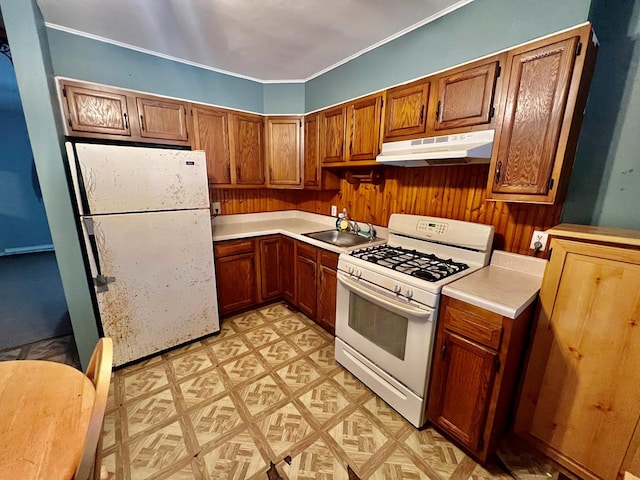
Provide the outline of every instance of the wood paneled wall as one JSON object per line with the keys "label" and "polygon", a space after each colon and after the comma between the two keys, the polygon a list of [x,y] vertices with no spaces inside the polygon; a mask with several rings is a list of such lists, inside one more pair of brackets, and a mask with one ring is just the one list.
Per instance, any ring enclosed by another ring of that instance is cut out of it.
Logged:
{"label": "wood paneled wall", "polygon": [[552,206],[485,201],[485,191],[489,165],[471,165],[466,166],[411,168],[384,167],[385,182],[381,185],[362,184],[356,187],[342,180],[340,192],[282,191],[262,189],[250,190],[211,190],[212,201],[221,201],[223,214],[244,213],[296,209],[326,215],[330,214],[330,205],[338,205],[338,211],[346,207],[350,216],[359,222],[369,222],[386,227],[391,213],[401,213],[436,216],[494,225],[495,232],[494,248],[524,254],[529,253],[529,243],[534,230],[544,230],[559,223],[562,204]]}

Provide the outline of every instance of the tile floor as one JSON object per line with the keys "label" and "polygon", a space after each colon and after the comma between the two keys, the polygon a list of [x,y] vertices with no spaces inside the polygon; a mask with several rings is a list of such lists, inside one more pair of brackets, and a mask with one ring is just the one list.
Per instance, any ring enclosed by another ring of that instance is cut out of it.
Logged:
{"label": "tile floor", "polygon": [[[109,473],[109,479],[136,480],[149,479],[206,480],[279,478],[266,475],[271,461],[283,480],[348,479],[347,465],[362,479],[444,479],[461,480],[466,479],[513,478],[497,465],[483,468],[430,427],[418,431],[377,397],[366,387],[334,361],[333,338],[302,314],[292,312],[280,303],[225,320],[220,334],[114,372],[105,418],[103,448],[99,458]],[[25,358],[48,349],[53,352],[47,359],[70,362],[73,358],[60,351],[64,339],[54,339],[41,347],[27,346],[0,353],[0,359]],[[555,476],[542,462],[524,461],[520,451],[507,451],[517,468],[514,477],[531,480]]]}

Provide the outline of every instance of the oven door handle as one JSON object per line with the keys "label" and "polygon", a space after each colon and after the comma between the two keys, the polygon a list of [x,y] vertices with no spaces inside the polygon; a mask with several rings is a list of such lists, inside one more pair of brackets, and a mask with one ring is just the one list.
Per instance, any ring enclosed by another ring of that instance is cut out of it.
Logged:
{"label": "oven door handle", "polygon": [[408,316],[415,319],[427,321],[431,320],[433,310],[413,307],[389,300],[383,296],[374,294],[369,290],[363,287],[355,281],[351,280],[347,275],[339,271],[337,275],[338,281],[344,285],[347,289],[356,293],[367,300],[383,308],[399,314]]}

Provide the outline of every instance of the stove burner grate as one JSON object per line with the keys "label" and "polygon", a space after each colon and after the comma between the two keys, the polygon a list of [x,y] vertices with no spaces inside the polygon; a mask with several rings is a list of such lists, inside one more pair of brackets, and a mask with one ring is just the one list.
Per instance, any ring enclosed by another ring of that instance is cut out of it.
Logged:
{"label": "stove burner grate", "polygon": [[356,250],[350,253],[351,256],[413,276],[429,282],[435,282],[462,271],[469,268],[467,264],[456,262],[451,259],[442,259],[433,254],[425,253],[414,250],[405,249],[401,247],[393,247],[386,245],[382,245],[364,249]]}

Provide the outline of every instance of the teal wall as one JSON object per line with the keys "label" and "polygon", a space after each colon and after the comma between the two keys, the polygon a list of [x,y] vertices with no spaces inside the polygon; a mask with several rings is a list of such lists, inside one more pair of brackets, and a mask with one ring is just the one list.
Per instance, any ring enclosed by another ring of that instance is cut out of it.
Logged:
{"label": "teal wall", "polygon": [[565,222],[640,229],[640,41],[640,0],[620,0],[613,2],[602,0],[594,0],[590,14],[590,18],[601,44],[571,179],[562,217]]}
{"label": "teal wall", "polygon": [[438,71],[586,21],[588,16],[590,0],[477,0],[455,11],[307,82],[305,96],[307,113],[312,111]]}
{"label": "teal wall", "polygon": [[305,114],[305,84],[301,83],[289,83],[285,84],[282,83],[278,84],[264,84],[264,114]]}
{"label": "teal wall", "polygon": [[30,143],[17,85],[14,69],[9,59],[0,54],[0,130],[2,134],[0,138],[0,254],[46,249],[50,248],[52,242],[32,156]]}
{"label": "teal wall", "polygon": [[86,366],[98,336],[95,316],[92,304],[63,161],[63,136],[62,121],[57,103],[51,61],[48,48],[45,25],[35,0],[0,0],[0,6],[9,38],[23,109],[50,228],[76,343],[82,364]]}

